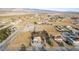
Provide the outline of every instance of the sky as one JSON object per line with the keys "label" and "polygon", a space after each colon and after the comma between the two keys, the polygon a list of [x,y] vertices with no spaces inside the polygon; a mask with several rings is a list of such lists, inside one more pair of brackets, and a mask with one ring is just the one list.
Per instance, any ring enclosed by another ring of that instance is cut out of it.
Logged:
{"label": "sky", "polygon": [[19,0],[21,1],[15,0],[2,0],[0,3],[0,8],[30,8],[43,9],[47,10],[60,11],[69,11],[74,12],[72,11],[76,12],[79,12],[79,0]]}

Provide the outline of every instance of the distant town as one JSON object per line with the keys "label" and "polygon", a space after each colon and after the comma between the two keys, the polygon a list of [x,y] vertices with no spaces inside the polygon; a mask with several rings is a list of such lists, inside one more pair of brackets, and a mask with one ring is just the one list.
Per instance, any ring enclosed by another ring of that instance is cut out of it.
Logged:
{"label": "distant town", "polygon": [[0,8],[0,51],[79,51],[79,12],[65,12],[61,11],[60,13],[60,11],[44,10],[34,9],[30,9],[14,8]]}

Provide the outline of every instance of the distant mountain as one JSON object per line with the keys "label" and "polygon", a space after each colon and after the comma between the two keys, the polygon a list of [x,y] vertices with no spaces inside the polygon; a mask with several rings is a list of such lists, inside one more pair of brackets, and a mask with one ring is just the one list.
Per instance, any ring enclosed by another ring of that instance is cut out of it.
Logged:
{"label": "distant mountain", "polygon": [[0,8],[0,12],[29,12],[42,13],[49,13],[56,12],[58,11],[47,10],[37,9],[25,8]]}
{"label": "distant mountain", "polygon": [[74,11],[75,9],[71,11],[66,9],[65,7],[65,10],[61,8],[62,9],[55,9],[57,8],[53,9],[55,8],[51,9],[38,9],[26,8],[0,8],[0,13],[13,12],[28,12],[41,13],[66,13],[64,12],[69,13],[79,13],[79,12],[76,12]]}

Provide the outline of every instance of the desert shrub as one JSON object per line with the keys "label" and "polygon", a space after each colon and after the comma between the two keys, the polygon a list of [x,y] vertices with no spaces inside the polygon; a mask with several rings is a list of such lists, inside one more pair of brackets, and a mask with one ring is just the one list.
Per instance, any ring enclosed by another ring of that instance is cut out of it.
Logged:
{"label": "desert shrub", "polygon": [[7,38],[11,33],[12,32],[8,29],[10,28],[6,28],[1,30],[0,31],[0,42],[1,42]]}

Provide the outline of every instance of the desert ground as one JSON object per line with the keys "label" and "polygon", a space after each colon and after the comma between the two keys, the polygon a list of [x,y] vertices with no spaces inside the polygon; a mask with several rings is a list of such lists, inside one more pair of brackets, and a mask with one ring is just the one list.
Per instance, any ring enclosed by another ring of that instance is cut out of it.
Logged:
{"label": "desert ground", "polygon": [[[65,12],[61,13],[34,13],[30,12],[32,13],[22,12],[6,12],[8,13],[0,14],[0,23],[7,27],[7,25],[11,25],[10,26],[15,28],[11,35],[15,32],[16,32],[15,34],[8,39],[7,37],[2,43],[1,41],[1,50],[6,51],[19,51],[21,49],[22,45],[24,45],[26,49],[26,51],[28,50],[32,50],[33,45],[32,47],[31,43],[32,39],[31,38],[31,34],[32,32],[36,32],[43,31],[43,30],[47,31],[48,35],[50,36],[50,35],[58,37],[57,36],[62,36],[61,34],[63,33],[58,31],[57,31],[55,27],[56,26],[71,26],[75,28],[79,29],[79,23],[75,23],[77,24],[73,23],[77,21],[74,20],[78,20],[79,22],[79,19],[72,19],[72,17],[77,18],[79,18],[79,13],[63,13]],[[52,39],[51,42],[52,45],[48,44],[47,42],[43,42],[44,44],[44,46],[43,46],[45,49],[49,51],[54,50],[68,50],[72,48],[74,49],[75,47],[75,45],[70,45],[65,42],[62,40],[63,46],[59,45],[56,41]],[[79,45],[78,43],[77,47]],[[73,32],[75,31],[74,29]]]}

